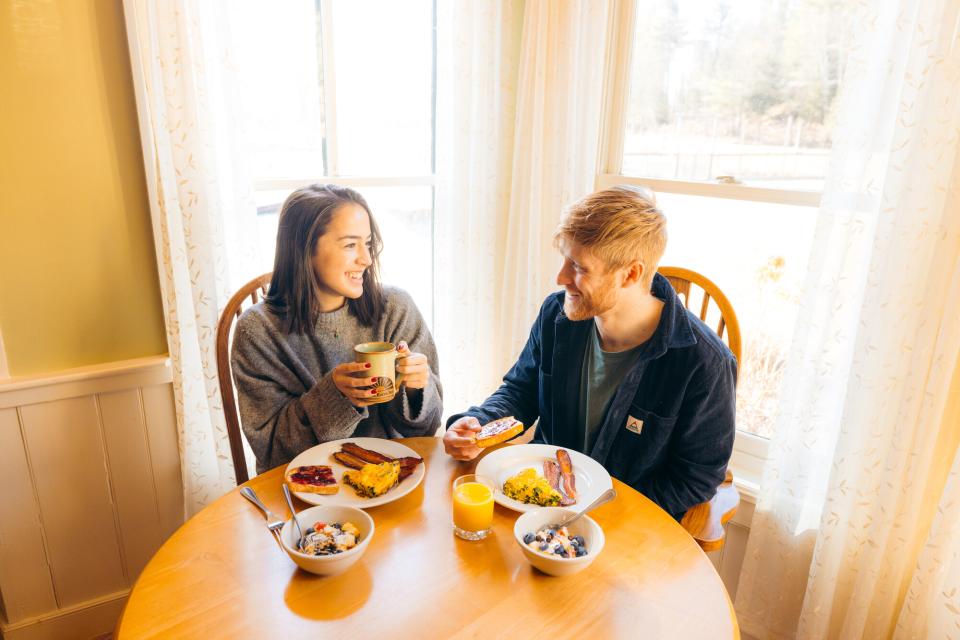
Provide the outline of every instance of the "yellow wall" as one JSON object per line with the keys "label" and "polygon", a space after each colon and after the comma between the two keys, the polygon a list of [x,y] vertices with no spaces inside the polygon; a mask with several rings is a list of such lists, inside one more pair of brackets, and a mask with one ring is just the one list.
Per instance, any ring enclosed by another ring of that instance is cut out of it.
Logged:
{"label": "yellow wall", "polygon": [[11,376],[23,375],[167,352],[121,0],[0,0],[0,326]]}

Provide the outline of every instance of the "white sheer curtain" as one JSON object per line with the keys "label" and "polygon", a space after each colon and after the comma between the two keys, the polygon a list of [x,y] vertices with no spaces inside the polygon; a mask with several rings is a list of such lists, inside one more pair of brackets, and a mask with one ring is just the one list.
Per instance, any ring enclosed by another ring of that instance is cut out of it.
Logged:
{"label": "white sheer curtain", "polygon": [[501,373],[513,364],[528,336],[533,321],[545,296],[556,288],[555,276],[560,263],[551,239],[563,208],[593,190],[599,142],[609,10],[612,4],[604,0],[571,0],[557,3],[550,0],[527,0],[524,14],[523,43],[518,90],[509,208],[505,229],[503,270],[499,291],[501,301],[495,359]]}
{"label": "white sheer curtain", "polygon": [[437,20],[438,54],[437,118],[436,265],[436,318],[435,337],[438,344],[446,413],[454,413],[480,401],[496,388],[502,372],[493,358],[495,339],[495,321],[502,307],[497,285],[502,279],[505,250],[505,223],[510,201],[511,171],[523,11],[523,0],[492,0],[488,2],[439,3]]}
{"label": "white sheer curtain", "polygon": [[958,428],[951,391],[960,352],[960,59],[957,31],[960,0],[877,0],[859,5],[855,45],[843,93],[828,184],[824,196],[778,418],[737,591],[736,609],[744,631],[759,638],[890,638],[899,619],[898,635],[921,638],[940,585],[957,584],[956,543],[940,544],[957,527],[957,476],[947,476],[957,445]]}
{"label": "white sheer curtain", "polygon": [[250,181],[244,170],[235,108],[238,86],[225,35],[227,5],[199,0],[174,0],[159,3],[148,0],[124,0],[125,13],[168,340],[173,366],[179,444],[187,516],[231,488],[235,481],[218,389],[214,341],[219,309],[232,293],[257,271],[253,238],[254,210]]}
{"label": "white sheer curtain", "polygon": [[563,207],[591,191],[596,171],[609,6],[607,0],[571,0],[566,2],[501,0],[478,3],[459,2],[438,4],[439,61],[438,108],[437,289],[438,313],[437,333],[448,413],[456,412],[485,398],[497,385],[522,348],[543,298],[555,288],[554,278],[559,262],[551,240]]}

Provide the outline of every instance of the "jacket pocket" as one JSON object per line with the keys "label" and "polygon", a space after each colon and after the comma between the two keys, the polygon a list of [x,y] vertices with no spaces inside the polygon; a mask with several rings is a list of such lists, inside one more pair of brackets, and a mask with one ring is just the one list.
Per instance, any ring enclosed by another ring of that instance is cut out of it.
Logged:
{"label": "jacket pocket", "polygon": [[634,404],[629,408],[618,429],[612,453],[615,465],[625,471],[624,476],[644,475],[658,467],[666,461],[669,440],[676,423],[676,417],[663,417]]}
{"label": "jacket pocket", "polygon": [[677,419],[676,417],[664,417],[642,408],[636,404],[632,404],[629,408],[623,426],[627,431],[635,435],[643,436],[645,432],[652,437],[655,437],[669,433],[675,424]]}

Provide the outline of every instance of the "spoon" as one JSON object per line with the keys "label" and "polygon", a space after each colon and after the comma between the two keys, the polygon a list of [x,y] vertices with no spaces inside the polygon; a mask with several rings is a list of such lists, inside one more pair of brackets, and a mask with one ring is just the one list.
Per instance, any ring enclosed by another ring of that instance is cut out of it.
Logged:
{"label": "spoon", "polygon": [[593,501],[587,505],[584,509],[579,512],[567,517],[558,524],[550,526],[551,528],[556,529],[569,525],[591,510],[612,500],[617,496],[616,492],[612,487],[601,494]]}
{"label": "spoon", "polygon": [[291,513],[291,517],[298,531],[299,535],[297,545],[297,549],[300,550],[303,548],[303,532],[299,523],[288,486],[284,483],[282,486],[284,495]]}

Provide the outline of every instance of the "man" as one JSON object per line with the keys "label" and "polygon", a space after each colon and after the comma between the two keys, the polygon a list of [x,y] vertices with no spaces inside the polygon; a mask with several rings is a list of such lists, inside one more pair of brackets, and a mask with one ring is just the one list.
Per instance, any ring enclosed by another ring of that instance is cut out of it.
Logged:
{"label": "man", "polygon": [[504,378],[502,386],[481,405],[449,419],[444,441],[446,452],[458,460],[471,460],[481,452],[471,440],[482,424],[510,414],[528,426],[539,418],[535,441],[581,451],[604,465],[611,475],[639,490],[679,521],[688,508],[710,499],[723,480],[734,442],[736,360],[713,331],[685,308],[666,279],[655,271],[666,246],[666,221],[650,196],[630,187],[618,187],[591,194],[567,210],[553,240],[564,259],[556,280],[563,290],[547,297],[518,360]]}

